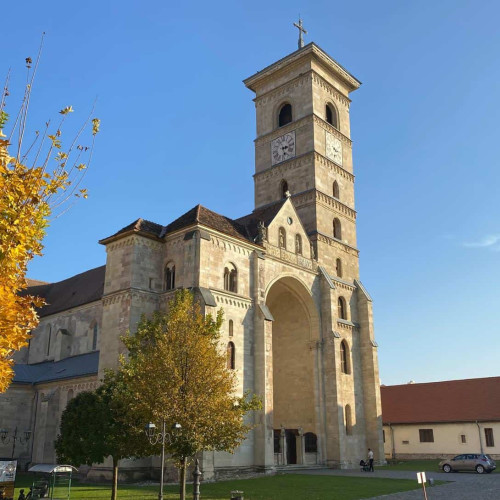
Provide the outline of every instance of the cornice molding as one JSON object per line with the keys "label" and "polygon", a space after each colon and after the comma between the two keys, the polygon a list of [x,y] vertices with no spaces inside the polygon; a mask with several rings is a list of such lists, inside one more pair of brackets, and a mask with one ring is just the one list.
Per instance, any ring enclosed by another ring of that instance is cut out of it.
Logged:
{"label": "cornice molding", "polygon": [[331,211],[351,219],[354,223],[356,219],[356,211],[351,208],[337,199],[313,188],[309,190],[302,192],[292,196],[292,201],[295,208],[297,209],[317,203]]}
{"label": "cornice molding", "polygon": [[340,250],[344,251],[349,254],[357,257],[359,254],[359,250],[356,248],[348,244],[317,231],[312,235],[313,239],[315,236],[317,240],[321,242],[329,245]]}
{"label": "cornice molding", "polygon": [[312,259],[307,258],[303,256],[275,246],[270,244],[269,242],[265,242],[264,245],[266,252],[266,256],[271,258],[293,266],[298,268],[317,273],[317,263]]}
{"label": "cornice molding", "polygon": [[265,170],[258,172],[253,175],[254,179],[258,178],[259,181],[268,179],[277,175],[282,175],[291,170],[304,166],[312,166],[314,158],[314,152],[309,152],[291,159],[275,165],[270,167]]}
{"label": "cornice molding", "polygon": [[337,199],[322,192],[316,189],[316,201],[323,206],[328,209],[332,211],[340,214],[350,219],[355,222],[356,220],[356,211],[345,204],[341,202]]}
{"label": "cornice molding", "polygon": [[300,75],[289,81],[282,84],[274,89],[260,95],[254,99],[255,105],[257,107],[261,107],[265,105],[270,101],[275,99],[277,97],[285,96],[289,94],[292,89],[302,86],[308,82],[312,80],[312,70],[307,73]]}
{"label": "cornice molding", "polygon": [[312,75],[312,81],[325,90],[340,103],[346,107],[349,111],[351,100],[344,95],[333,86],[329,83],[315,71],[311,71]]}
{"label": "cornice molding", "polygon": [[335,136],[345,144],[351,148],[352,148],[352,140],[330,124],[316,114],[308,115],[313,117],[314,123],[318,125],[326,131]]}
{"label": "cornice molding", "polygon": [[255,146],[259,147],[271,142],[275,139],[292,131],[297,131],[301,128],[312,123],[318,124],[320,127],[329,132],[343,142],[348,147],[352,148],[352,140],[337,129],[315,114],[311,113],[282,127],[273,130],[254,139]]}
{"label": "cornice molding", "polygon": [[355,177],[353,174],[337,164],[326,157],[317,152],[314,152],[315,156],[315,159],[321,166],[325,166],[346,179],[354,183]]}
{"label": "cornice molding", "polygon": [[230,292],[211,288],[210,289],[218,304],[222,306],[225,304],[231,306],[238,307],[244,309],[251,309],[253,305],[253,300],[249,298],[245,297],[239,296]]}

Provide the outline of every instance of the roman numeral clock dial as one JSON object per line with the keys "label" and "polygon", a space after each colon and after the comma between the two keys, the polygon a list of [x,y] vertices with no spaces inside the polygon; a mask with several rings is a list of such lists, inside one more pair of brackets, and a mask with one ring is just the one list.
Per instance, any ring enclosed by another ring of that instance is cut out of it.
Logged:
{"label": "roman numeral clock dial", "polygon": [[326,155],[328,159],[335,161],[338,165],[342,166],[342,145],[341,141],[330,133],[326,131]]}
{"label": "roman numeral clock dial", "polygon": [[295,131],[293,131],[275,139],[271,143],[271,153],[272,165],[282,162],[291,158],[295,157],[296,153],[295,144]]}

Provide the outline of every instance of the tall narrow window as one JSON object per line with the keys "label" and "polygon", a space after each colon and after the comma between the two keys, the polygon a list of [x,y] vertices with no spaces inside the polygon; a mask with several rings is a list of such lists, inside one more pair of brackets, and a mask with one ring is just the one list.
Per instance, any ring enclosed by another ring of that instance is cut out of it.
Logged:
{"label": "tall narrow window", "polygon": [[337,199],[339,199],[340,198],[339,193],[339,185],[337,181],[334,181],[333,184],[333,197]]}
{"label": "tall narrow window", "polygon": [[337,218],[335,218],[333,222],[333,234],[334,238],[341,240],[342,239],[341,232],[341,224],[339,219]]}
{"label": "tall narrow window", "polygon": [[325,115],[326,121],[334,127],[338,129],[338,117],[337,112],[334,106],[335,105],[328,103],[330,104],[326,104],[325,109]]}
{"label": "tall narrow window", "polygon": [[352,435],[352,421],[351,406],[346,404],[345,409],[345,430],[347,435]]}
{"label": "tall narrow window", "polygon": [[229,336],[232,337],[233,335],[233,328],[234,328],[233,324],[233,320],[229,320]]}
{"label": "tall narrow window", "polygon": [[281,127],[291,122],[292,122],[292,108],[291,104],[287,103],[280,108],[278,120],[278,126]]}
{"label": "tall narrow window", "polygon": [[280,184],[280,194],[282,199],[286,198],[289,190],[287,181],[283,179]]}
{"label": "tall narrow window", "polygon": [[345,320],[347,319],[346,302],[344,298],[345,297],[339,297],[338,300],[338,317]]}
{"label": "tall narrow window", "polygon": [[295,237],[295,250],[296,254],[301,255],[302,255],[302,240],[300,235],[298,233]]}
{"label": "tall narrow window", "polygon": [[485,428],[484,430],[485,436],[486,446],[489,447],[494,447],[494,443],[493,428]]}
{"label": "tall narrow window", "polygon": [[235,346],[233,342],[229,342],[227,346],[227,368],[230,369],[234,370],[235,368]]}
{"label": "tall narrow window", "polygon": [[92,346],[92,350],[95,351],[97,347],[98,328],[97,322],[93,328],[93,333]]}
{"label": "tall narrow window", "polygon": [[305,453],[317,453],[317,435],[311,432],[308,432],[304,434]]}
{"label": "tall narrow window", "polygon": [[340,258],[337,258],[336,261],[336,273],[337,277],[342,277],[342,263]]}
{"label": "tall narrow window", "polygon": [[171,290],[175,288],[175,265],[171,262],[165,266],[164,287],[165,290]]}
{"label": "tall narrow window", "polygon": [[47,345],[46,356],[48,356],[50,355],[51,339],[51,333],[52,333],[51,329],[51,325],[48,325],[48,336]]}
{"label": "tall narrow window", "polygon": [[341,372],[347,374],[351,373],[350,372],[349,361],[349,349],[346,341],[344,339],[341,343],[340,347],[341,351],[341,357],[340,355],[341,361]]}
{"label": "tall narrow window", "polygon": [[224,289],[232,292],[237,293],[237,270],[233,263],[228,263],[224,269]]}
{"label": "tall narrow window", "polygon": [[286,249],[286,232],[284,228],[280,226],[279,231],[279,247],[285,249]]}

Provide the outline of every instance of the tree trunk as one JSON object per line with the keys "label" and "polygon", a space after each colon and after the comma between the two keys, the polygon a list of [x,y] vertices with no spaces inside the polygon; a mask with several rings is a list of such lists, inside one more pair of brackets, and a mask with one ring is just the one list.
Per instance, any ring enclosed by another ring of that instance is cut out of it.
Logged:
{"label": "tree trunk", "polygon": [[111,500],[117,500],[117,490],[118,470],[118,460],[117,460],[113,457],[112,456],[113,464],[113,474],[112,487]]}
{"label": "tree trunk", "polygon": [[186,498],[186,475],[187,459],[188,458],[184,457],[182,459],[182,463],[180,471],[180,500],[185,500]]}

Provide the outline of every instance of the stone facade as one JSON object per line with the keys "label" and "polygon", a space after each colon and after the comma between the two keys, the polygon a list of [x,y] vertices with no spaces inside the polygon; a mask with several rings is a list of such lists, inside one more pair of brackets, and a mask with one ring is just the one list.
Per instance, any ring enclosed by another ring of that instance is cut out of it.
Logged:
{"label": "stone facade", "polygon": [[[192,288],[208,313],[224,308],[223,348],[232,342],[240,395],[247,389],[262,397],[263,410],[253,416],[256,427],[234,454],[205,452],[201,458],[205,479],[249,471],[272,471],[276,465],[302,463],[344,467],[357,463],[370,446],[378,460],[384,460],[377,353],[374,337],[371,299],[359,280],[354,183],[349,116],[349,93],[359,87],[359,82],[317,46],[311,43],[244,81],[256,95],[257,137],[255,141],[255,212],[234,221],[198,206],[166,226],[139,220],[100,242],[108,252],[101,300],[44,317],[34,336],[29,354],[21,353],[21,362],[55,361],[93,349],[86,334],[98,324],[99,371],[84,383],[95,384],[106,368],[116,368],[119,354],[125,350],[118,337],[135,328],[141,315],[165,309],[176,288]],[[33,444],[32,461],[51,461],[54,454],[51,445],[69,388],[66,382],[55,381],[26,388],[14,384],[7,394],[26,405],[28,395],[39,394],[35,427],[37,435],[44,435],[44,441]],[[295,140],[292,154],[276,162],[272,151],[285,135]],[[125,469],[140,471],[157,462],[126,462]],[[49,322],[60,335],[48,351],[47,340]],[[284,103],[291,106],[291,122],[279,124]],[[0,426],[11,427],[16,417],[0,415]],[[328,153],[328,143],[336,145],[336,158]],[[108,468],[97,465],[93,472],[97,477]],[[50,395],[58,403],[39,402]]]}

